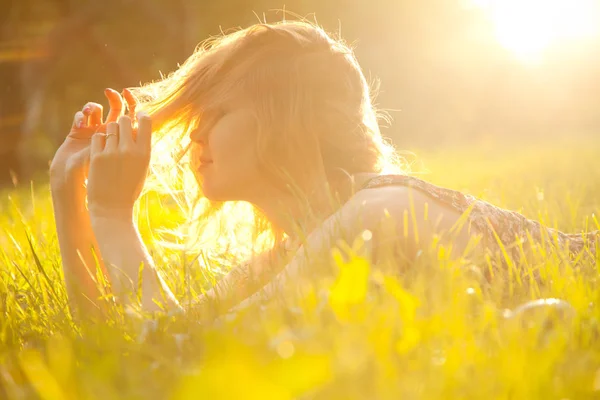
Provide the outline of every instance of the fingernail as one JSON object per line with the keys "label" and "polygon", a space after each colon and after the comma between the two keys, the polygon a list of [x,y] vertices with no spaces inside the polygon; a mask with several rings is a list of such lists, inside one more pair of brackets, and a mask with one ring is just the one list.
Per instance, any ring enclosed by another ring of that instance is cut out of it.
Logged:
{"label": "fingernail", "polygon": [[139,119],[143,117],[147,117],[149,115],[144,111],[138,111],[136,114],[137,119]]}
{"label": "fingernail", "polygon": [[88,106],[86,106],[82,111],[84,114],[90,112],[90,107]]}

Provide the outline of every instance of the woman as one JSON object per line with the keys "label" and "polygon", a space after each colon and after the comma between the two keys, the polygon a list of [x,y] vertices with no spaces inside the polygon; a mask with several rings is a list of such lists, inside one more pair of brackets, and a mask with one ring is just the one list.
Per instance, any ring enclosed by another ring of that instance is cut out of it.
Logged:
{"label": "woman", "polygon": [[[318,27],[300,21],[275,24],[260,24],[204,43],[177,71],[161,80],[120,94],[110,88],[105,92],[111,108],[104,122],[100,104],[89,103],[75,115],[73,128],[53,159],[50,174],[57,229],[69,296],[79,306],[91,311],[100,307],[100,286],[96,279],[96,264],[109,280],[116,299],[126,304],[132,300],[128,294],[138,287],[138,272],[143,266],[141,305],[147,310],[182,308],[160,277],[134,223],[133,206],[143,189],[151,159],[159,163],[163,151],[185,150],[185,156],[197,180],[206,210],[224,202],[249,202],[257,213],[257,231],[271,233],[272,248],[233,270],[193,306],[203,314],[223,312],[247,298],[268,297],[287,280],[296,281],[309,264],[307,259],[341,240],[350,242],[367,230],[370,255],[375,261],[391,250],[408,265],[430,244],[451,245],[450,257],[475,256],[506,251],[517,258],[521,247],[514,238],[527,238],[526,231],[536,240],[549,240],[581,249],[585,237],[550,231],[516,213],[503,210],[459,192],[443,189],[404,174],[391,146],[382,139],[369,88],[351,49],[340,41],[334,40]],[[264,219],[269,223],[267,230],[259,222]],[[123,116],[126,101],[130,113]],[[215,302],[219,307],[204,307]],[[495,271],[487,271],[489,279]]]}

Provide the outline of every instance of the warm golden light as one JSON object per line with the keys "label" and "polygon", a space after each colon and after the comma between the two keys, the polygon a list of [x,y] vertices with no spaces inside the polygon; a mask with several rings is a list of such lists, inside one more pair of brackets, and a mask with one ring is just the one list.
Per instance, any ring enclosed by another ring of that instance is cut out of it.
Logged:
{"label": "warm golden light", "polygon": [[540,60],[545,50],[556,43],[590,38],[600,33],[600,2],[596,0],[472,0],[475,5],[487,10],[494,25],[496,36],[501,45],[510,50],[521,60],[534,62]]}

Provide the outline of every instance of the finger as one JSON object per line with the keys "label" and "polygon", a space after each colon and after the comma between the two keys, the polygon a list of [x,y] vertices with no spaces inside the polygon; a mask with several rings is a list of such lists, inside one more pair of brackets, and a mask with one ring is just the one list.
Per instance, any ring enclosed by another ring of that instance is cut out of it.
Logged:
{"label": "finger", "polygon": [[119,117],[123,115],[124,107],[124,103],[123,99],[119,93],[113,89],[107,88],[104,92],[109,102],[110,109],[107,117],[105,122],[107,123],[112,122],[116,122]]}
{"label": "finger", "polygon": [[87,175],[87,171],[89,167],[90,151],[90,147],[85,147],[85,148],[76,153],[73,158],[73,162],[77,165],[82,167],[86,173]]}
{"label": "finger", "polygon": [[132,125],[132,119],[128,116],[121,116],[119,119],[119,146],[124,149],[130,149],[134,147],[134,136],[133,138],[134,131]]}
{"label": "finger", "polygon": [[[120,137],[120,133],[123,132],[118,123],[114,122],[109,122],[107,125],[107,130],[105,138],[105,146],[104,150],[109,152],[117,150],[119,143]],[[123,116],[119,119],[126,118],[126,117]]]}
{"label": "finger", "polygon": [[92,137],[90,148],[90,156],[93,156],[103,151],[105,146],[105,134],[100,132],[96,132]]}
{"label": "finger", "polygon": [[88,102],[84,107],[82,111],[88,117],[87,124],[88,126],[93,127],[98,126],[102,124],[103,112],[103,107],[100,103]]}
{"label": "finger", "polygon": [[136,144],[146,151],[150,151],[151,147],[152,122],[149,115],[142,111],[137,113],[138,124],[138,128]]}
{"label": "finger", "polygon": [[81,111],[79,111],[75,114],[73,124],[71,130],[68,135],[71,139],[76,139],[89,140],[94,132],[94,129],[89,128],[87,124],[88,117]]}
{"label": "finger", "polygon": [[128,114],[132,120],[135,120],[136,116],[136,110],[138,102],[137,99],[129,89],[125,88],[122,92],[123,97],[126,101],[128,110]]}
{"label": "finger", "polygon": [[84,127],[85,127],[86,121],[86,117],[82,111],[79,111],[75,113],[73,122],[72,129],[80,129]]}

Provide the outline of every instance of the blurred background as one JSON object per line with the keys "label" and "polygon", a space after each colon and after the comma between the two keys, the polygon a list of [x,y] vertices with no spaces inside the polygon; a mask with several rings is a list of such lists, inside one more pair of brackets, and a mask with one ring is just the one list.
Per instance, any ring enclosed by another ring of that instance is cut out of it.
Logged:
{"label": "blurred background", "polygon": [[521,143],[560,140],[589,141],[600,134],[600,0],[288,0],[284,2],[267,0],[0,0],[0,182],[5,184],[44,174],[53,153],[69,130],[74,113],[90,100],[107,106],[103,94],[104,87],[122,88],[157,79],[173,70],[190,55],[197,44],[208,36],[239,26],[244,27],[262,20],[273,22],[300,16],[317,22],[331,32],[339,32],[354,47],[369,81],[380,80],[378,107],[389,112],[394,121],[382,131],[401,149],[446,149],[476,143],[518,147]]}

